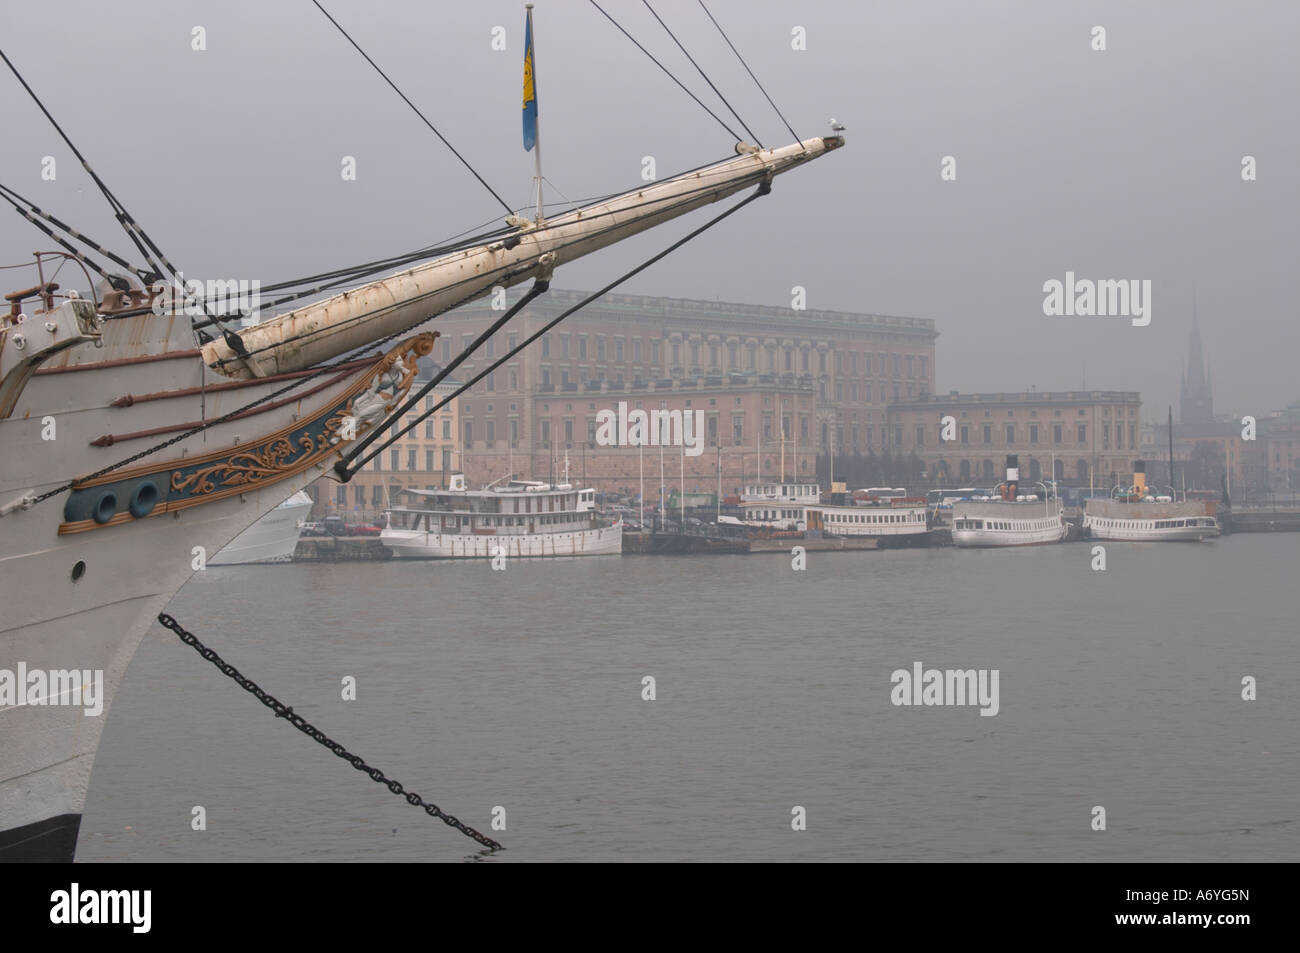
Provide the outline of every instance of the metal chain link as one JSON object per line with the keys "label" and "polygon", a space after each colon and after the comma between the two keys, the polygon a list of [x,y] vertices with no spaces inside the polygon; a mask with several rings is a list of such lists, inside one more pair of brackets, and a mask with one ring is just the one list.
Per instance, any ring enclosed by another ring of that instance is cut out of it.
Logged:
{"label": "metal chain link", "polygon": [[285,719],[296,728],[351,764],[354,768],[365,773],[373,780],[386,786],[393,794],[401,796],[411,805],[423,808],[426,813],[453,827],[492,851],[504,849],[501,844],[464,823],[411,791],[406,791],[400,782],[388,778],[377,768],[370,766],[359,756],[351,753],[308,722],[300,715],[266,692],[180,625],[174,618],[164,612],[157,617],[160,624],[176,633],[181,640],[195,649],[205,659],[213,664],[242,688],[252,694],[264,705],[274,711],[277,717]]}

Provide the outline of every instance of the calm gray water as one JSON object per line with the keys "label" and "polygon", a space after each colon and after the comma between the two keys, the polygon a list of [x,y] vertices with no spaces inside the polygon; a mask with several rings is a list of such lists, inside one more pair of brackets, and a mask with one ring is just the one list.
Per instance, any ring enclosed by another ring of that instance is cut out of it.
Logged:
{"label": "calm gray water", "polygon": [[[1300,646],[1296,618],[1300,534],[1236,536],[1205,544],[1110,544],[1107,572],[1092,572],[1089,545],[1072,544],[1005,551],[925,551],[810,554],[807,572],[794,572],[785,555],[516,561],[499,573],[482,561],[210,568],[183,589],[169,611],[240,669],[388,775],[485,831],[495,805],[506,808],[505,850],[490,862],[609,860],[1097,860],[1295,860],[1300,853]],[[82,825],[79,860],[460,861],[477,845],[399,799],[284,723],[158,626],[142,644],[107,723]],[[918,661],[929,667],[999,669],[1000,713],[982,718],[975,707],[894,707],[890,673]],[[206,807],[208,831],[190,831],[192,806]],[[1258,678],[1258,701],[1240,699],[1244,675]],[[342,701],[341,679],[356,676],[358,700]],[[794,805],[807,808],[807,831],[790,829]],[[1106,808],[1107,831],[1089,829],[1095,805]],[[657,679],[657,700],[641,700],[644,675]]]}

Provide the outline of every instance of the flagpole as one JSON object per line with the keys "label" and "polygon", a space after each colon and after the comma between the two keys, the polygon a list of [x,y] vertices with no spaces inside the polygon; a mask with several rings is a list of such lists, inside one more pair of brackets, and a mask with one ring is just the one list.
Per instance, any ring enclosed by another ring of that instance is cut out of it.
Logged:
{"label": "flagpole", "polygon": [[[540,109],[538,108],[534,124],[535,161],[537,190],[536,223],[540,225],[543,221],[543,203],[540,135]],[[532,15],[533,3],[526,3],[526,7],[529,32],[532,40],[531,47],[532,77],[534,102],[540,103],[537,79],[535,32],[532,31]]]}

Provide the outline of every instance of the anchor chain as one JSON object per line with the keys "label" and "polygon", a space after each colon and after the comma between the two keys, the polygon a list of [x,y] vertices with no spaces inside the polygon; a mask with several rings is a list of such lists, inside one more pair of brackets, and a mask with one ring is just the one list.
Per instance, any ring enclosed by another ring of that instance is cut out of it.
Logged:
{"label": "anchor chain", "polygon": [[403,797],[409,804],[423,808],[426,813],[440,820],[493,851],[504,849],[501,844],[426,801],[413,791],[406,791],[400,782],[388,778],[379,769],[369,765],[359,756],[351,753],[308,722],[303,717],[268,693],[209,648],[168,614],[160,613],[157,620],[239,685],[254,696],[264,705],[274,711],[277,717],[285,719],[296,728],[351,764],[357,770],[365,772],[371,779],[386,786],[392,793]]}

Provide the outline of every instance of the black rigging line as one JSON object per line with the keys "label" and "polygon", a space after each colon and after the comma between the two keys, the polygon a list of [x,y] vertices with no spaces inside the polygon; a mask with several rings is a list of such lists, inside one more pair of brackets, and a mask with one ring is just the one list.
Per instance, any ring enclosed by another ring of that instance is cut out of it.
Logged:
{"label": "black rigging line", "polygon": [[[550,280],[536,279],[531,289],[513,306],[494,322],[417,392],[395,409],[390,416],[398,421],[427,394],[446,378],[452,371],[472,355],[486,340],[499,331],[502,327],[531,301],[548,290]],[[355,443],[335,465],[334,469],[345,482],[349,479],[348,462],[357,456],[383,434],[382,428],[377,427]],[[397,438],[391,437],[365,459],[368,460],[380,453]]]}
{"label": "black rigging line", "polygon": [[737,57],[746,71],[754,81],[769,103],[779,116],[794,139],[802,145],[802,141],[785,118],[747,64],[737,49],[732,43],[723,29],[705,5],[703,0],[698,0],[699,4]]}
{"label": "black rigging line", "polygon": [[719,117],[679,80],[657,59],[628,32],[594,0],[588,0],[599,11],[671,79],[724,128],[734,141],[741,142],[741,137],[737,134]]}
{"label": "black rigging line", "polygon": [[514,211],[437,129],[402,91],[356,42],[347,32],[324,8],[317,0],[310,0],[320,11],[343,35],[348,41],[416,114],[505,209],[508,213],[513,215]]}
{"label": "black rigging line", "polygon": [[[264,292],[297,287],[305,281],[331,279],[327,282],[286,295],[262,305],[262,310],[272,309],[293,301],[349,284],[353,281],[403,265],[450,254],[482,245],[515,231],[512,226],[479,233],[468,238],[439,247],[431,246],[402,255],[277,284],[260,288]],[[657,204],[665,200],[656,199],[624,207],[616,212],[607,211],[587,216],[587,222],[610,217],[651,204]],[[613,193],[583,200],[594,205],[617,197],[624,193]],[[685,198],[716,187],[712,185],[705,185],[681,193],[680,197]],[[553,220],[535,230],[534,235],[559,226]],[[679,174],[678,178],[715,164],[711,162]],[[196,328],[206,327],[211,321],[202,321],[195,324]],[[575,209],[569,208],[563,215]]]}
{"label": "black rigging line", "polygon": [[51,213],[44,210],[9,187],[0,184],[0,196],[6,199],[26,218],[39,228],[42,227],[32,219],[32,213],[49,222],[75,240],[83,243],[101,255],[130,272],[139,276],[147,273],[144,270],[136,267],[104,247],[94,240],[63,222]]}
{"label": "black rigging line", "polygon": [[674,42],[700,74],[706,82],[750,136],[753,142],[761,148],[762,143],[705,73],[679,40],[650,4],[648,0],[641,0],[646,7],[665,30]]}
{"label": "black rigging line", "polygon": [[[0,193],[0,198],[12,205],[18,213],[28,220],[31,224],[66,250],[72,258],[83,264],[106,280],[111,282],[112,278],[99,264],[62,238],[46,225],[7,195]],[[93,287],[90,294],[94,295]],[[53,282],[53,276],[48,280]]]}
{"label": "black rigging line", "polygon": [[[299,286],[305,281],[331,279],[322,283],[302,289],[262,304],[260,310],[270,310],[290,302],[350,284],[360,279],[432,257],[444,255],[485,243],[511,229],[503,229],[440,248],[426,248],[398,257],[337,270],[336,271],[268,286],[261,286],[260,292],[276,291]],[[196,329],[206,327],[211,321],[195,322]]]}
{"label": "black rigging line", "polygon": [[[347,284],[349,280],[359,279],[392,268],[474,247],[516,231],[515,227],[498,227],[482,232],[497,219],[492,219],[446,239],[442,246],[434,245],[382,259],[295,279],[262,286],[260,291],[269,292],[298,287],[309,281],[328,282],[287,295],[262,305],[261,310],[273,309],[287,303]],[[567,206],[562,215],[588,205],[595,205],[618,197],[625,193],[610,193],[564,203],[547,203],[548,207]],[[717,164],[717,160],[710,161],[677,174],[678,179]],[[590,216],[588,220],[610,216],[616,213],[605,212]],[[196,329],[211,325],[213,321],[199,321],[194,324]],[[712,185],[682,193],[688,195],[713,187]],[[548,221],[537,232],[557,227]]]}
{"label": "black rigging line", "polygon": [[[162,279],[164,267],[176,280],[180,275],[164,254],[122,204],[98,175],[7,56],[0,49],[0,56],[90,176],[115,212],[115,216],[152,270],[152,274],[139,274],[141,279],[147,286]],[[236,354],[247,359],[248,355],[242,340],[237,333],[230,330],[214,315],[209,311],[205,301],[203,309],[208,318],[222,330],[225,341]],[[156,255],[161,267],[150,254],[150,249]],[[206,336],[196,331],[200,341]]]}
{"label": "black rigging line", "polygon": [[754,193],[631,270],[585,298],[547,323],[519,344],[415,419],[395,434],[383,445],[373,450],[353,466],[346,466],[354,459],[349,453],[334,469],[345,483],[393,441],[407,434],[423,421],[515,356],[525,348],[570,316],[654,264],[758,198],[771,192],[770,182],[765,179]]}
{"label": "black rigging line", "polygon": [[162,252],[147,235],[90,165],[8,57],[0,49],[0,56],[90,176],[112,207],[119,222],[145,258],[157,277],[161,277],[162,272],[144,245],[153,251],[166,269],[175,275],[175,270]]}

